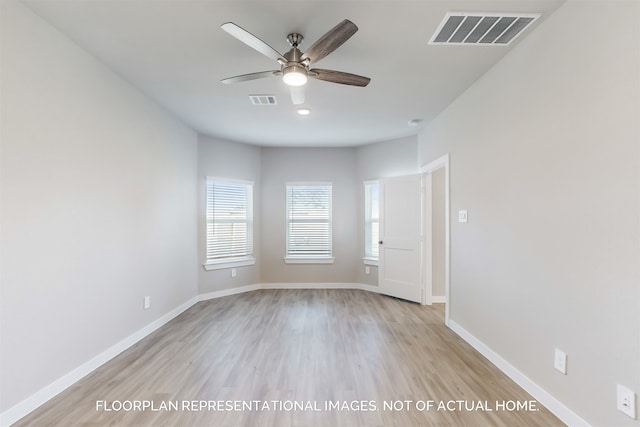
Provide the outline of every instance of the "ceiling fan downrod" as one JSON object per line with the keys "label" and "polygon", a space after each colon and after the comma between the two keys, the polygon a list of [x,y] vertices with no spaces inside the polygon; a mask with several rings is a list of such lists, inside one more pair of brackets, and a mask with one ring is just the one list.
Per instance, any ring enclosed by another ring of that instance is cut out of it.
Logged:
{"label": "ceiling fan downrod", "polygon": [[292,33],[287,36],[287,40],[292,47],[296,48],[300,45],[302,44],[303,40],[304,39],[302,35],[297,33]]}

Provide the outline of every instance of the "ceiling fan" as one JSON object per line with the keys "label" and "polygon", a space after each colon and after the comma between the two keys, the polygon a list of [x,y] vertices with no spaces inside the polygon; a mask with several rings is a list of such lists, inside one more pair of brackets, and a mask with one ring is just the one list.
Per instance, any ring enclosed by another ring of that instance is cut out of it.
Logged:
{"label": "ceiling fan", "polygon": [[297,33],[291,33],[286,37],[292,47],[284,56],[257,37],[232,22],[227,22],[220,27],[234,37],[266,56],[277,61],[280,65],[280,70],[264,71],[230,77],[220,81],[227,84],[263,78],[275,75],[282,76],[284,83],[291,87],[291,97],[294,104],[304,104],[304,92],[301,87],[307,83],[308,77],[329,82],[362,87],[369,85],[370,78],[354,74],[331,70],[314,68],[310,68],[311,64],[315,64],[338,48],[350,38],[359,29],[354,23],[345,19],[325,34],[303,53],[297,48],[303,42],[303,36]]}

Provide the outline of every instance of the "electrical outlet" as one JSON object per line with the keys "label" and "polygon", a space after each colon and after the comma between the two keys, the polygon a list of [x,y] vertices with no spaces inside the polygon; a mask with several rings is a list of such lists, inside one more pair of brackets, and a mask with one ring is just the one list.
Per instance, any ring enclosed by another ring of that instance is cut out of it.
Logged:
{"label": "electrical outlet", "polygon": [[566,353],[558,349],[555,349],[554,366],[554,368],[563,374],[566,375],[567,356]]}
{"label": "electrical outlet", "polygon": [[232,268],[231,271],[231,277],[234,278],[235,278],[237,274],[237,270],[234,268]]}
{"label": "electrical outlet", "polygon": [[370,268],[369,266],[365,266],[365,273],[366,275],[370,275]]}
{"label": "electrical outlet", "polygon": [[462,223],[467,223],[468,221],[468,215],[467,210],[459,210],[459,222]]}
{"label": "electrical outlet", "polygon": [[631,418],[636,419],[635,394],[633,391],[619,384],[617,386],[617,409],[619,410]]}
{"label": "electrical outlet", "polygon": [[145,310],[150,308],[150,296],[145,296],[144,299],[144,304],[143,306]]}

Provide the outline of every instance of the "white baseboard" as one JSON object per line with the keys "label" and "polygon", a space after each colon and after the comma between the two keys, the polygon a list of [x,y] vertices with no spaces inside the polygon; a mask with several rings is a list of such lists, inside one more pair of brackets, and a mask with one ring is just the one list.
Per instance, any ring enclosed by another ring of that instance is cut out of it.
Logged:
{"label": "white baseboard", "polygon": [[194,297],[169,312],[126,338],[122,340],[98,355],[42,389],[26,399],[17,404],[0,415],[0,426],[4,427],[9,426],[25,416],[75,383],[96,369],[112,359],[194,305],[199,300]]}
{"label": "white baseboard", "polygon": [[261,288],[259,284],[255,284],[253,285],[249,285],[236,288],[232,288],[198,295],[198,301],[204,301],[223,297],[238,294],[257,290]]}
{"label": "white baseboard", "polygon": [[198,295],[198,301],[204,301],[237,294],[263,289],[356,289],[379,293],[378,287],[359,283],[261,283],[250,285],[202,294]]}
{"label": "white baseboard", "polygon": [[262,283],[258,285],[261,289],[353,289],[358,285],[351,283]]}
{"label": "white baseboard", "polygon": [[364,290],[369,292],[380,293],[380,287],[359,283],[265,283],[259,285],[261,289],[351,289]]}
{"label": "white baseboard", "polygon": [[588,427],[591,425],[585,421],[550,394],[539,386],[534,382],[486,345],[467,331],[453,320],[449,320],[447,326],[473,347],[497,367],[510,378],[548,409],[562,421],[572,427]]}
{"label": "white baseboard", "polygon": [[357,283],[263,283],[258,285],[262,289],[354,289],[371,290],[368,288],[376,288],[373,286]]}
{"label": "white baseboard", "polygon": [[432,296],[432,303],[446,303],[446,297],[444,296]]}

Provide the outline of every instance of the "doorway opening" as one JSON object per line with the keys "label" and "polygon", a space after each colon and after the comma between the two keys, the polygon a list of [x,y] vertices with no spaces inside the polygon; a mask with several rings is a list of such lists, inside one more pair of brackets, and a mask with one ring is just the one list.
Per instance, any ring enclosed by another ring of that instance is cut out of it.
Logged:
{"label": "doorway opening", "polygon": [[450,231],[449,182],[449,156],[448,154],[425,165],[421,169],[424,184],[423,191],[423,223],[424,239],[423,262],[423,285],[426,298],[422,302],[427,304],[436,303],[445,303],[445,325],[449,324],[450,280],[449,276],[450,268]]}

